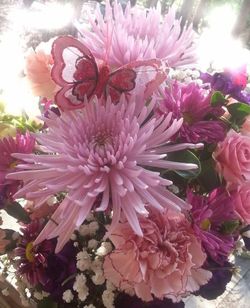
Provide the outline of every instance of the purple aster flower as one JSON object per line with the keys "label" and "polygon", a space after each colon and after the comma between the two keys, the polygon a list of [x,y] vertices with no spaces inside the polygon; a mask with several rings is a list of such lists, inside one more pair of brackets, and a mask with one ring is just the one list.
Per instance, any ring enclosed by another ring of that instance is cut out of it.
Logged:
{"label": "purple aster flower", "polygon": [[231,263],[227,262],[226,262],[221,265],[216,264],[216,263],[209,259],[206,263],[205,269],[209,269],[212,273],[212,277],[208,282],[208,283],[200,287],[200,288],[196,293],[195,291],[195,295],[199,295],[209,300],[215,299],[219,296],[225,292],[227,284],[230,282],[233,274],[233,267]]}
{"label": "purple aster flower", "polygon": [[44,220],[35,220],[20,230],[23,234],[21,242],[15,250],[16,256],[20,258],[17,260],[18,268],[18,272],[21,276],[25,277],[32,286],[40,285],[44,291],[48,292],[56,299],[62,298],[62,293],[68,288],[72,287],[73,283],[71,280],[64,284],[67,278],[76,272],[76,256],[77,252],[71,241],[66,244],[60,253],[55,254],[55,249],[57,241],[56,239],[46,240],[37,245],[34,246],[34,241],[44,226]]}
{"label": "purple aster flower", "polygon": [[18,268],[18,274],[26,278],[31,285],[34,286],[40,283],[42,284],[46,282],[46,279],[44,270],[47,265],[47,259],[49,255],[54,253],[56,243],[56,239],[50,240],[46,240],[38,245],[34,246],[33,242],[41,231],[44,225],[44,221],[40,220],[34,220],[29,224],[22,228],[21,231],[23,234],[21,242],[15,250],[16,256],[20,258],[17,260]]}
{"label": "purple aster flower", "polygon": [[[58,254],[50,254],[47,259],[47,265],[44,271],[44,275],[46,278],[46,282],[42,284],[42,289],[47,292],[56,300],[62,300],[62,296],[64,291],[68,289],[72,289],[74,281],[74,277],[77,271],[76,264],[76,260],[77,248],[74,247],[72,241],[69,241]],[[69,278],[72,277],[72,279]]]}
{"label": "purple aster flower", "polygon": [[129,103],[123,96],[118,104],[112,104],[109,98],[106,102],[95,98],[86,103],[84,109],[63,112],[59,117],[54,113],[50,112],[50,118],[44,119],[48,126],[48,132],[41,133],[36,135],[37,139],[43,147],[45,154],[16,155],[28,163],[19,167],[27,170],[14,173],[9,177],[24,181],[24,186],[15,196],[25,196],[29,199],[35,199],[37,207],[56,193],[66,192],[66,196],[53,215],[53,220],[49,221],[36,241],[37,244],[45,239],[59,236],[56,252],[60,251],[75,229],[79,227],[96,203],[96,199],[100,201],[97,211],[113,210],[112,227],[116,226],[122,213],[127,219],[136,234],[142,236],[142,232],[137,215],[148,215],[147,206],[151,206],[162,212],[164,208],[170,208],[177,211],[189,208],[188,204],[166,189],[172,182],[161,177],[160,173],[152,171],[152,167],[160,170],[165,169],[176,170],[174,169],[188,170],[198,168],[195,164],[178,163],[166,160],[166,153],[187,148],[196,148],[195,144],[187,144],[169,145],[169,141],[182,125],[182,119],[171,121],[171,113],[166,117],[157,117],[151,112],[154,107],[154,100],[147,107],[142,99],[142,91],[131,95]]}
{"label": "purple aster flower", "polygon": [[183,118],[183,124],[177,136],[184,141],[197,143],[200,142],[215,143],[224,139],[225,135],[225,125],[220,121],[215,119],[223,114],[224,112],[221,107],[212,107],[210,103],[210,94],[205,90],[201,88],[197,84],[193,83],[186,85],[174,81],[166,90],[164,99],[159,104],[158,110],[160,114],[164,113],[173,112],[174,118],[178,119]]}
{"label": "purple aster flower", "polygon": [[222,264],[226,261],[228,256],[232,251],[235,242],[235,238],[234,234],[228,234],[224,232],[222,228],[225,223],[235,221],[237,220],[237,216],[235,212],[229,194],[223,189],[215,189],[207,196],[196,195],[189,190],[187,193],[187,201],[191,203],[192,205],[191,213],[193,221],[193,228],[195,233],[199,237],[206,252],[217,264]]}
{"label": "purple aster flower", "polygon": [[210,83],[213,90],[222,92],[225,95],[229,95],[236,100],[245,103],[250,103],[250,93],[244,91],[244,89],[246,85],[246,81],[244,77],[245,76],[237,75],[227,72],[217,72],[212,75],[208,73],[201,73],[200,78],[204,83]]}

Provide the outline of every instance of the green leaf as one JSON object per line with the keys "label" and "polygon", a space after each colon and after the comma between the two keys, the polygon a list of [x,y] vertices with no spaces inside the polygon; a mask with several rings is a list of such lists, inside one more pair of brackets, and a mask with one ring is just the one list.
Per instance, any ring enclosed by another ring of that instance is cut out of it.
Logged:
{"label": "green leaf", "polygon": [[168,160],[178,162],[197,164],[198,168],[190,170],[172,170],[180,176],[186,179],[193,179],[197,177],[200,173],[201,171],[201,167],[200,162],[198,158],[194,153],[189,150],[184,150],[186,151],[181,151],[170,153],[168,154],[167,159]]}
{"label": "green leaf", "polygon": [[7,202],[7,204],[5,204],[5,206],[4,210],[11,216],[17,219],[17,220],[27,224],[28,223],[30,222],[30,218],[28,214],[22,206],[17,202]]}
{"label": "green leaf", "polygon": [[221,185],[220,182],[219,177],[216,171],[215,170],[215,164],[213,159],[211,158],[210,158],[203,161],[201,161],[201,172],[198,178],[197,179],[198,183],[203,187],[204,191],[208,192]]}
{"label": "green leaf", "polygon": [[37,307],[38,308],[57,308],[58,306],[59,305],[50,298],[48,297],[46,298],[45,298],[42,300],[38,302]]}
{"label": "green leaf", "polygon": [[242,103],[235,103],[227,106],[227,108],[233,119],[236,123],[240,125],[243,123],[246,116],[250,115],[250,106],[246,104]]}
{"label": "green leaf", "polygon": [[220,92],[219,91],[215,91],[212,96],[211,99],[210,104],[211,102],[211,106],[215,107],[217,106],[221,106],[225,104],[226,101],[227,103],[227,99],[225,99],[224,95]]}
{"label": "green leaf", "polygon": [[222,224],[221,228],[221,232],[228,235],[233,233],[239,228],[240,224],[239,220],[233,220],[229,221],[226,221]]}

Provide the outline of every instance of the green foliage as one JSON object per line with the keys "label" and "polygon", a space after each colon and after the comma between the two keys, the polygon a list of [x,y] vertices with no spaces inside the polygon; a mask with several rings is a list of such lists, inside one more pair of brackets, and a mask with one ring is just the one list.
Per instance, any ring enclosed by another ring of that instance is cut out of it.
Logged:
{"label": "green foliage", "polygon": [[197,169],[189,170],[174,170],[175,173],[182,177],[186,179],[192,179],[197,178],[201,171],[201,166],[200,162],[198,158],[193,152],[189,150],[184,150],[186,151],[180,151],[168,154],[167,159],[171,161],[179,162],[196,164],[198,168]]}
{"label": "green foliage", "polygon": [[222,225],[221,230],[221,232],[224,234],[228,235],[233,233],[239,228],[240,224],[239,220],[233,220],[229,221],[225,221]]}
{"label": "green foliage", "polygon": [[217,173],[216,173],[213,159],[212,158],[208,158],[208,159],[201,161],[201,172],[197,180],[201,187],[203,192],[209,192],[213,190],[215,188],[219,186],[220,186],[220,180]]}
{"label": "green foliage", "polygon": [[246,116],[250,115],[250,106],[246,104],[242,103],[235,103],[227,106],[227,108],[232,117],[232,122],[238,125],[244,124],[243,123],[244,121]]}
{"label": "green foliage", "polygon": [[58,308],[58,304],[51,299],[51,298],[48,297],[38,302],[37,307],[38,308]]}
{"label": "green foliage", "polygon": [[219,91],[215,91],[212,96],[210,102],[213,107],[220,106],[224,105],[227,101],[228,100],[224,98],[226,97]]}
{"label": "green foliage", "polygon": [[11,216],[17,219],[17,220],[27,224],[28,223],[30,222],[30,219],[28,214],[23,207],[19,203],[14,201],[15,202],[7,202],[6,201],[4,210]]}

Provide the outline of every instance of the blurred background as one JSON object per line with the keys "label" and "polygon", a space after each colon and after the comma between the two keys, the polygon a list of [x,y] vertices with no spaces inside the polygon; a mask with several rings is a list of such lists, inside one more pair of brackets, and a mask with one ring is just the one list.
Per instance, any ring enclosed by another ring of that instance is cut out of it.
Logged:
{"label": "blurred background", "polygon": [[[30,115],[37,113],[37,104],[31,104],[35,100],[25,83],[23,69],[25,56],[30,48],[35,48],[40,43],[61,34],[75,34],[75,29],[72,21],[77,20],[83,24],[87,22],[87,14],[93,14],[98,2],[104,12],[104,1],[64,0],[0,0],[0,101],[4,101],[8,113],[19,114],[24,110]],[[174,6],[178,15],[182,20],[181,25],[192,23],[195,30],[200,36],[198,50],[198,69],[205,70],[212,67],[217,70],[225,68],[239,67],[244,64],[250,67],[250,54],[248,48],[250,48],[250,0],[245,0],[130,0],[132,6],[137,5],[148,8],[160,5],[162,13],[166,12],[170,6]],[[118,0],[125,7],[128,0]]]}

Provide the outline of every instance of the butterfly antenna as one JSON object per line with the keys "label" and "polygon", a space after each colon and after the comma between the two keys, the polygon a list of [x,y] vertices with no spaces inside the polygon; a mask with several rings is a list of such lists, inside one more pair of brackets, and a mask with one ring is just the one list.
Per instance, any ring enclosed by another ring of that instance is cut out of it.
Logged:
{"label": "butterfly antenna", "polygon": [[[112,20],[111,18],[113,17],[109,17],[106,22],[107,22],[107,37],[105,49],[106,51],[106,57],[105,61],[107,65],[110,62],[108,61],[110,57],[111,47],[113,38],[114,28],[114,23],[113,25]],[[110,28],[111,26],[111,30]]]}
{"label": "butterfly antenna", "polygon": [[80,24],[78,20],[75,20],[73,23],[73,25],[77,31],[80,35],[82,38],[83,36],[83,35],[80,29],[81,24]]}
{"label": "butterfly antenna", "polygon": [[68,48],[69,52],[70,51],[75,55],[79,57],[79,53],[78,55],[74,50],[69,47]]}

